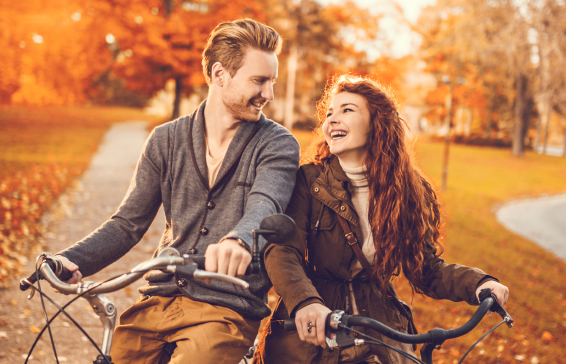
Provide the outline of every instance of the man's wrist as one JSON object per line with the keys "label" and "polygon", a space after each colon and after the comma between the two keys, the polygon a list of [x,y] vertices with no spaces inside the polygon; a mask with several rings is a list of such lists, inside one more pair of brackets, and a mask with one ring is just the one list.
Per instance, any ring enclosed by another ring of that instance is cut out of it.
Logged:
{"label": "man's wrist", "polygon": [[224,238],[218,243],[222,243],[228,240],[234,241],[235,242],[241,247],[245,249],[247,250],[245,251],[251,252],[251,250],[249,246],[246,242],[239,238]]}

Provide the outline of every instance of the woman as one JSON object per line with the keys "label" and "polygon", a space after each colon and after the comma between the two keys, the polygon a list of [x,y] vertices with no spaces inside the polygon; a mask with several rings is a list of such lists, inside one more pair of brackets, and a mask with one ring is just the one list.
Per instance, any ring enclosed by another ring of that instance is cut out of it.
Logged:
{"label": "woman", "polygon": [[[298,173],[296,187],[286,212],[297,224],[297,235],[287,244],[270,246],[265,253],[266,268],[280,299],[260,345],[255,360],[260,363],[409,363],[408,358],[381,346],[367,345],[340,350],[325,349],[324,319],[332,310],[340,309],[352,314],[374,318],[397,330],[412,333],[416,332],[408,306],[399,301],[390,281],[402,272],[414,291],[436,298],[478,304],[477,295],[482,288],[492,288],[502,306],[507,301],[508,289],[479,269],[444,263],[439,256],[442,250],[439,241],[441,218],[436,196],[430,184],[412,162],[405,136],[404,125],[397,112],[393,99],[377,81],[348,75],[334,77],[317,106],[320,124],[317,130],[319,137],[314,140],[304,159],[310,162],[302,165]],[[368,334],[412,354],[414,348],[383,337],[368,329]],[[282,320],[294,316],[298,332],[286,332],[282,326]]]}

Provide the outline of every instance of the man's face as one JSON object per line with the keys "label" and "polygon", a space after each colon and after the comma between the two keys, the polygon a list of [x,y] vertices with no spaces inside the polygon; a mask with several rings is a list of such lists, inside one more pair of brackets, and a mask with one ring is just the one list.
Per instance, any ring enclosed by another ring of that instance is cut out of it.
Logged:
{"label": "man's face", "polygon": [[255,122],[259,120],[263,106],[268,102],[274,99],[273,89],[273,85],[278,74],[278,61],[277,57],[274,53],[270,53],[255,49],[249,48],[246,52],[242,65],[232,78],[227,71],[226,78],[226,82],[222,90],[222,100],[227,110],[231,113],[234,118],[244,121]]}

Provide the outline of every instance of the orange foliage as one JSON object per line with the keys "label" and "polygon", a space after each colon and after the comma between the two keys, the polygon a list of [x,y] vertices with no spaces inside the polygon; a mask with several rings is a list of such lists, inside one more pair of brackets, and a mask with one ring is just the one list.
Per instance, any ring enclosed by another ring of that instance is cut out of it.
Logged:
{"label": "orange foliage", "polygon": [[111,11],[115,24],[112,31],[120,50],[113,68],[117,75],[126,79],[128,89],[150,95],[163,88],[168,79],[180,80],[186,90],[191,90],[193,86],[205,84],[201,63],[203,51],[211,31],[219,23],[245,17],[262,20],[261,6],[259,2],[244,0],[213,0],[201,3],[189,3],[171,2],[174,6],[169,14],[162,0],[136,0],[132,1],[117,1]]}
{"label": "orange foliage", "polygon": [[50,104],[59,105],[79,103],[85,101],[87,93],[91,87],[92,80],[107,67],[109,54],[100,28],[96,26],[94,17],[89,16],[89,8],[83,3],[77,0],[60,0],[56,3],[45,0],[24,0],[7,2],[0,9],[2,33],[0,44],[3,50],[0,59],[2,66],[0,80],[0,102],[11,102],[21,104],[43,105]]}

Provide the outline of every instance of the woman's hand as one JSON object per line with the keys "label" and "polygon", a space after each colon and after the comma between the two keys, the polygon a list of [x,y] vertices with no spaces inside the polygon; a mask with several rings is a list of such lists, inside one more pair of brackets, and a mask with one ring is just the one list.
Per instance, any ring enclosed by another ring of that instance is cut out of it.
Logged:
{"label": "woman's hand", "polygon": [[[326,347],[325,334],[325,329],[326,319],[331,310],[323,305],[318,303],[313,303],[298,310],[295,315],[295,322],[298,333],[301,340],[319,346]],[[310,326],[310,332],[308,331]]]}
{"label": "woman's hand", "polygon": [[479,302],[479,294],[481,290],[486,288],[490,288],[497,298],[497,300],[502,307],[507,303],[509,295],[509,288],[501,284],[496,281],[487,281],[478,287],[476,291],[476,296]]}

